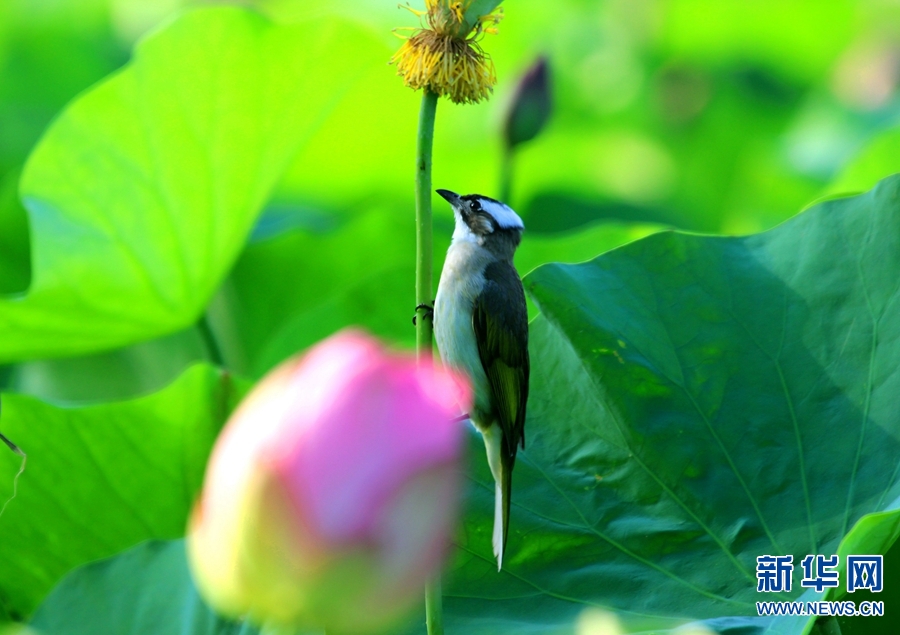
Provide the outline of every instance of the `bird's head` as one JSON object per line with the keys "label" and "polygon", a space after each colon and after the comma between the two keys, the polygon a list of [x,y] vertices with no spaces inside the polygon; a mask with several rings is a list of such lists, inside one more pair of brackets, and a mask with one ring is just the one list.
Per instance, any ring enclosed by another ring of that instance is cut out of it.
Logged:
{"label": "bird's head", "polygon": [[524,226],[522,219],[506,204],[486,196],[475,194],[461,196],[449,190],[440,189],[436,192],[450,203],[454,211],[456,225],[453,237],[454,241],[462,240],[474,242],[500,254],[511,256],[520,242]]}

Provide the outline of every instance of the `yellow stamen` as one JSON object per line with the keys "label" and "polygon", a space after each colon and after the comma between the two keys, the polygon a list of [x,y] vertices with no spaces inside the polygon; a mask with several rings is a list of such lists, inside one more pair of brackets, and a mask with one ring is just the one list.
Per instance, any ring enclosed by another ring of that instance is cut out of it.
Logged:
{"label": "yellow stamen", "polygon": [[456,103],[473,103],[483,100],[491,94],[496,78],[493,62],[478,43],[484,33],[496,33],[495,25],[502,19],[502,12],[496,10],[487,15],[479,17],[470,34],[460,34],[464,21],[466,8],[470,5],[472,0],[452,2],[448,0],[425,0],[426,12],[411,11],[419,17],[424,16],[428,27],[423,26],[407,39],[391,60],[406,85],[414,89],[426,88],[449,98]]}
{"label": "yellow stamen", "polygon": [[402,8],[409,11],[418,17],[420,17],[427,14],[427,11],[423,11],[415,9],[408,5],[398,4],[398,8]]}

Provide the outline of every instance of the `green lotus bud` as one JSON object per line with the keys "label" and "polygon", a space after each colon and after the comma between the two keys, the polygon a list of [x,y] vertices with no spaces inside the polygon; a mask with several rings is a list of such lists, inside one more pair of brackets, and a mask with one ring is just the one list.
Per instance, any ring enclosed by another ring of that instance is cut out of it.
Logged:
{"label": "green lotus bud", "polygon": [[546,125],[551,115],[552,103],[549,81],[548,60],[544,57],[540,57],[526,72],[520,79],[504,124],[504,139],[507,149],[511,149],[536,137]]}

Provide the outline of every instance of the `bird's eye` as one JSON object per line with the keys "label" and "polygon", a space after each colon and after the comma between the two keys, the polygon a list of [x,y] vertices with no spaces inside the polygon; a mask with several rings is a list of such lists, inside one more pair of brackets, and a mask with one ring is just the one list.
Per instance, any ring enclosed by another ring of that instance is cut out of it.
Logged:
{"label": "bird's eye", "polygon": [[471,211],[476,213],[482,211],[481,205],[480,205],[479,201],[473,199],[470,203],[470,207]]}

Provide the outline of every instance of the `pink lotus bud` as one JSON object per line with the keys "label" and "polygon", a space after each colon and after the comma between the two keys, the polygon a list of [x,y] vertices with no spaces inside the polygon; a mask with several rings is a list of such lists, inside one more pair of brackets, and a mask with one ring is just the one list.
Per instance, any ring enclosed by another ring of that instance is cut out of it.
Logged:
{"label": "pink lotus bud", "polygon": [[329,630],[338,633],[376,633],[394,625],[420,597],[424,583],[441,569],[458,512],[463,427],[453,420],[472,405],[468,384],[450,371],[417,362],[412,356],[387,353],[375,340],[357,331],[338,333],[298,358],[290,359],[262,380],[237,410],[218,439],[207,469],[204,487],[189,524],[188,552],[197,586],[209,603],[228,616],[248,616],[252,621]]}

